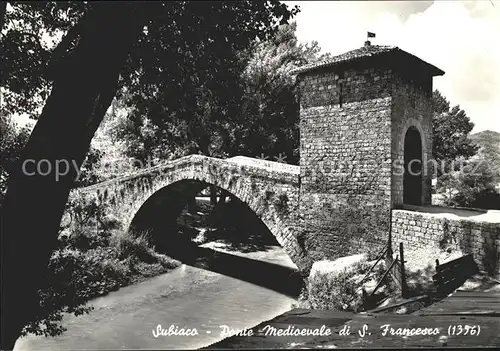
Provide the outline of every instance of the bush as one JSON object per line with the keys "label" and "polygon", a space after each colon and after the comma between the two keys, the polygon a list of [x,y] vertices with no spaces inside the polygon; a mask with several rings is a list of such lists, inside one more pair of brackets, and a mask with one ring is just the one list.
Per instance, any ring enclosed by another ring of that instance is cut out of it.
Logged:
{"label": "bush", "polygon": [[1,134],[0,143],[0,205],[2,204],[7,190],[7,181],[9,176],[18,164],[21,153],[29,138],[31,132],[30,127],[20,127],[10,118],[0,113],[0,136]]}
{"label": "bush", "polygon": [[438,191],[444,195],[444,203],[446,206],[469,207],[492,209],[500,209],[498,200],[500,196],[495,189],[495,182],[496,176],[486,160],[482,158],[468,161],[466,165],[459,172],[442,175],[438,180],[439,187]]}
{"label": "bush", "polygon": [[140,261],[148,263],[157,263],[157,258],[154,254],[154,250],[150,248],[149,242],[147,234],[142,234],[135,236],[129,232],[124,233],[120,233],[112,237],[112,245],[117,249],[118,253],[118,259],[122,260],[128,257],[136,258]]}
{"label": "bush", "polygon": [[[306,286],[299,297],[299,302],[297,307],[303,308],[358,312],[367,308],[373,304],[375,297],[365,296],[362,290],[371,284],[376,283],[385,272],[385,265],[383,261],[379,262],[375,268],[371,271],[370,275],[366,277],[374,262],[359,261],[339,272],[330,272],[326,273],[318,272],[309,277]],[[390,284],[386,284],[387,286],[386,292],[391,291]]]}
{"label": "bush", "polygon": [[352,270],[346,270],[333,275],[318,273],[308,279],[306,297],[312,309],[319,309],[343,311],[357,311],[361,305],[357,298],[358,294],[358,285],[352,280],[353,274]]}
{"label": "bush", "polygon": [[54,251],[49,261],[46,275],[45,284],[39,291],[40,304],[34,318],[23,330],[23,335],[30,333],[47,336],[56,336],[62,334],[66,329],[60,323],[64,312],[79,315],[92,311],[92,307],[85,305],[88,300],[118,289],[122,286],[129,284],[137,277],[148,277],[160,274],[179,265],[179,263],[155,252],[149,247],[146,234],[134,238],[131,234],[102,232],[95,234],[78,227],[79,232],[68,235],[61,235],[58,249]]}
{"label": "bush", "polygon": [[101,247],[106,247],[110,245],[110,236],[111,234],[107,231],[103,231],[101,230],[96,233],[93,233],[93,228],[89,228],[85,229],[76,229],[69,235],[61,237],[60,241],[66,246],[70,248],[79,250],[84,251]]}

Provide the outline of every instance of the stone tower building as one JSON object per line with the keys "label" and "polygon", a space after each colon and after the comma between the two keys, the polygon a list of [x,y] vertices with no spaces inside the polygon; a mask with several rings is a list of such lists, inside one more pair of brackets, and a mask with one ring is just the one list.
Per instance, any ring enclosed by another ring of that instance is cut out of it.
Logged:
{"label": "stone tower building", "polygon": [[[432,154],[432,76],[443,75],[443,71],[396,47],[370,45],[367,41],[365,46],[316,64],[301,67],[295,70],[300,88],[300,186],[299,213],[301,233],[299,240],[304,248],[314,260],[330,259],[353,253],[380,249],[386,242],[390,228],[391,210],[405,204],[422,205],[431,204],[431,172],[426,165]],[[408,173],[408,164],[412,171]]]}

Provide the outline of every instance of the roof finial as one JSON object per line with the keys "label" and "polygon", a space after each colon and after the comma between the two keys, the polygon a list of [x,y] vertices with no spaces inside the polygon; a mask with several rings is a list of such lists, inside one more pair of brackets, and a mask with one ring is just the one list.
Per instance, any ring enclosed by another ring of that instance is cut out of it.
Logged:
{"label": "roof finial", "polygon": [[366,47],[371,45],[371,41],[370,43],[369,38],[375,38],[375,33],[371,32],[368,31],[367,34],[367,39],[364,44],[365,46]]}

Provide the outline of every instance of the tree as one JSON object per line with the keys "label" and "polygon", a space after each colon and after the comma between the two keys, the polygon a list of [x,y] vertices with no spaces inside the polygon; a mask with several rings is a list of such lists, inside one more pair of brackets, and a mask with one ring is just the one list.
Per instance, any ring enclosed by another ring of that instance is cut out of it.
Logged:
{"label": "tree", "polygon": [[450,166],[451,162],[460,159],[467,159],[475,155],[478,150],[477,146],[470,140],[469,136],[474,126],[470,119],[462,109],[457,105],[450,109],[450,104],[441,94],[437,89],[433,94],[433,158],[437,161],[439,165],[445,165],[445,167],[438,167],[438,177],[442,175],[442,170],[447,170]]}
{"label": "tree", "polygon": [[485,162],[489,165],[493,174],[495,184],[496,183],[500,183],[500,133],[489,130],[487,130],[471,135],[471,138],[480,148],[477,156],[484,158]]}
{"label": "tree", "polygon": [[[168,87],[169,91],[176,93],[180,82],[205,78],[201,81],[216,86],[227,84],[210,78],[227,78],[228,70],[234,69],[233,57],[228,57],[227,52],[244,48],[257,37],[264,39],[276,31],[278,25],[285,23],[298,12],[298,8],[288,9],[286,5],[276,0],[262,2],[241,1],[237,3],[225,2],[190,2],[186,1],[166,2],[158,6],[155,14],[148,19],[146,26],[127,61],[119,87],[128,87],[137,100],[140,93],[146,95],[152,93],[157,82],[163,80],[174,79]],[[1,43],[4,56],[2,62],[2,87],[7,88],[4,97],[4,111],[26,112],[37,118],[37,113],[50,89],[51,75],[50,66],[57,66],[57,61],[50,65],[48,61],[56,61],[63,55],[50,55],[54,49],[49,42],[67,32],[71,37],[74,26],[91,7],[92,2],[62,2],[51,1],[38,3],[14,2],[9,4],[11,9],[5,15],[6,29]],[[197,78],[183,77],[184,72],[191,73],[198,68],[204,68]],[[66,48],[60,46],[56,50],[63,53]],[[181,102],[179,93],[174,100]],[[165,42],[164,38],[170,38],[173,42]],[[171,33],[182,34],[171,37]],[[48,34],[52,39],[46,40]]]}
{"label": "tree", "polygon": [[[153,90],[159,92],[139,98],[129,93],[122,98],[132,106],[131,112],[118,124],[117,135],[127,141],[127,156],[143,160],[149,155],[156,159],[169,159],[195,153],[216,157],[229,157],[240,155],[254,157],[264,154],[271,159],[280,156],[289,163],[298,163],[299,127],[299,107],[295,82],[290,72],[294,68],[319,59],[320,48],[315,41],[310,45],[299,44],[295,35],[296,23],[280,26],[277,32],[266,40],[247,42],[246,46],[229,48],[224,54],[228,62],[234,62],[224,74],[223,84],[206,84],[200,76],[200,69],[189,65],[190,71],[185,73],[179,80],[176,91],[170,90],[163,80],[157,82]],[[205,51],[199,51],[204,63],[214,59]],[[211,202],[215,205],[215,188],[211,187]],[[200,83],[193,87],[193,80]],[[164,63],[168,60],[157,60]]]}
{"label": "tree", "polygon": [[[198,88],[192,86],[191,80],[183,80],[178,83],[176,91],[168,90],[163,81],[157,83],[154,90],[159,92],[143,97],[138,105],[134,104],[135,96],[124,96],[131,106],[132,111],[119,123],[117,135],[128,142],[127,156],[143,159],[148,155],[161,159],[175,158],[193,153],[200,153],[208,156],[225,157],[244,155],[253,157],[265,154],[273,160],[272,156],[282,154],[289,163],[298,163],[298,136],[299,108],[295,83],[290,71],[294,68],[322,58],[319,54],[320,49],[316,41],[309,45],[298,44],[295,34],[296,26],[293,22],[291,25],[282,25],[277,32],[266,40],[251,42],[241,49],[233,48],[224,54],[237,65],[224,74],[225,78],[224,83],[205,87],[201,82]],[[204,81],[199,76],[199,68],[194,67],[182,77],[188,76],[197,81]],[[208,55],[202,51],[200,55]],[[208,58],[202,61],[209,62]]]}
{"label": "tree", "polygon": [[[224,46],[239,47],[255,36],[273,31],[279,23],[286,22],[292,14],[283,3],[273,0],[265,2],[242,1],[235,3],[218,2],[202,3],[198,9],[190,2],[162,3],[86,3],[72,7],[72,3],[65,3],[67,19],[75,8],[91,8],[82,13],[75,25],[70,27],[64,39],[50,56],[50,64],[40,45],[34,45],[26,50],[40,59],[33,66],[38,69],[26,71],[26,61],[20,70],[15,61],[30,60],[30,55],[18,55],[13,44],[19,36],[19,30],[15,28],[2,39],[2,47],[10,49],[4,52],[12,58],[1,70],[9,78],[2,81],[9,94],[13,92],[25,98],[26,106],[16,106],[26,111],[36,108],[37,102],[29,106],[29,89],[41,93],[48,91],[40,87],[44,80],[52,81],[52,89],[37,123],[21,156],[21,161],[32,160],[36,163],[45,160],[53,166],[58,160],[70,160],[81,166],[93,136],[114,96],[118,86],[128,86],[132,93],[138,85],[145,89],[136,95],[135,107],[140,106],[141,94],[158,92],[148,89],[158,76],[164,78],[161,65],[152,65],[158,57],[153,53],[166,47],[174,48],[166,58],[179,65],[174,71],[179,79],[183,79],[183,67],[196,57],[197,50],[210,44],[213,65],[206,68],[210,75],[203,79],[216,87],[225,78],[216,67],[229,67],[230,61],[224,61]],[[23,326],[28,322],[37,303],[37,289],[55,242],[63,210],[77,171],[72,169],[58,181],[40,174],[28,178],[18,166],[9,177],[7,194],[2,211],[3,230],[2,265],[3,301],[10,301],[2,306],[3,329],[2,348],[12,348]],[[33,20],[38,25],[40,21],[56,26],[59,3],[24,4],[14,3],[18,8],[33,6],[36,15]],[[195,42],[191,46],[176,45],[179,38],[185,38],[183,44]],[[175,79],[167,85],[171,91],[176,89]],[[23,99],[11,98],[11,107]],[[156,42],[150,39],[149,32],[156,33]],[[135,41],[135,51],[127,54]],[[22,79],[29,83],[18,86]],[[17,48],[24,48],[22,39]],[[30,24],[32,18],[28,18],[25,23]],[[142,29],[148,23],[147,32]],[[30,257],[20,261],[18,257]],[[122,70],[122,79],[117,81]]]}
{"label": "tree", "polygon": [[484,157],[479,157],[470,160],[465,166],[456,172],[444,174],[441,178],[440,190],[445,194],[445,204],[451,206],[499,209],[499,196],[496,192],[493,183],[494,175]]}
{"label": "tree", "polygon": [[[93,9],[82,18],[75,30],[75,38],[69,37],[65,40],[78,39],[71,50],[66,51],[53,75],[54,79],[51,93],[27,144],[22,153],[21,161],[32,160],[36,163],[45,160],[53,166],[57,160],[70,160],[81,166],[92,137],[112,99],[115,94],[118,76],[129,49],[143,26],[142,9],[134,3],[122,3],[118,6],[114,3],[93,3]],[[7,193],[2,209],[2,286],[2,300],[9,302],[2,305],[2,349],[12,348],[24,325],[28,323],[38,303],[37,290],[40,286],[51,252],[55,246],[61,218],[76,172],[73,168],[57,182],[53,176],[49,177],[37,173],[33,176],[27,176],[19,166],[9,176]],[[63,40],[62,44],[71,45]],[[111,20],[114,26],[108,26]]]}
{"label": "tree", "polygon": [[256,44],[244,72],[243,80],[245,89],[240,111],[240,118],[236,124],[233,132],[235,145],[231,148],[234,156],[239,154],[254,157],[264,154],[271,160],[280,157],[285,158],[287,163],[298,164],[299,156],[299,112],[298,91],[294,77],[289,73],[293,69],[325,58],[320,53],[320,48],[317,42],[313,42],[309,45],[299,44],[295,34],[296,30],[296,22],[289,25],[282,25],[279,31],[271,39]]}

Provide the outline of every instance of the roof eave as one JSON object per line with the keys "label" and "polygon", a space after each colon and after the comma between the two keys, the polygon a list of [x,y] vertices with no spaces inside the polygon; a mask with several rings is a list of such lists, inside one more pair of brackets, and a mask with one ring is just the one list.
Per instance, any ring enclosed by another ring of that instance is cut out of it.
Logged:
{"label": "roof eave", "polygon": [[301,67],[296,68],[290,71],[290,74],[298,76],[315,71],[340,65],[350,62],[364,60],[368,58],[373,57],[380,56],[385,54],[392,55],[396,52],[405,56],[410,57],[423,66],[428,68],[428,72],[433,76],[441,76],[445,74],[445,72],[437,67],[433,65],[428,63],[416,56],[401,49],[395,46],[393,50],[358,57],[347,60],[344,60],[336,62],[327,62],[323,64]]}
{"label": "roof eave", "polygon": [[365,59],[368,57],[373,57],[370,55],[365,55],[367,56],[362,56],[345,60],[334,62],[328,62],[324,64],[316,65],[310,67],[306,67],[301,69],[300,67],[290,71],[291,74],[299,76],[300,75],[323,69],[330,68],[347,64],[351,62],[360,61]]}
{"label": "roof eave", "polygon": [[404,57],[408,57],[412,59],[419,64],[424,67],[426,67],[427,71],[433,76],[441,76],[445,74],[445,72],[437,67],[408,52],[398,48],[398,53]]}

